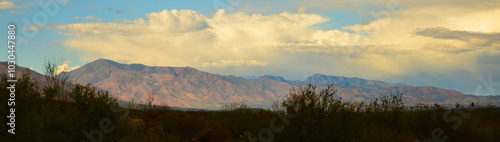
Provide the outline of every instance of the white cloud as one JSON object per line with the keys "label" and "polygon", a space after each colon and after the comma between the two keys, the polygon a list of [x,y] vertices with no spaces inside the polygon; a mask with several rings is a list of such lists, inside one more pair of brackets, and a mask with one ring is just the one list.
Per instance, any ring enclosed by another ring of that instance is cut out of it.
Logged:
{"label": "white cloud", "polygon": [[[496,59],[500,54],[500,45],[496,36],[500,34],[500,3],[493,1],[476,1],[454,0],[432,1],[428,0],[416,1],[397,1],[404,9],[393,11],[388,11],[391,1],[376,1],[383,9],[365,12],[376,19],[366,24],[354,25],[343,27],[344,30],[351,30],[360,34],[364,33],[370,40],[369,46],[352,53],[352,63],[349,67],[356,71],[353,75],[364,76],[379,79],[402,81],[394,78],[412,78],[417,84],[450,86],[454,89],[471,91],[478,83],[477,76],[494,72],[500,72],[500,68],[496,62],[495,67],[489,63],[482,61],[481,58]],[[360,4],[367,1],[360,0]],[[370,68],[370,72],[363,71]],[[464,78],[467,78],[464,84]]]}
{"label": "white cloud", "polygon": [[62,64],[61,66],[60,64],[55,72],[55,75],[57,75],[63,72],[68,72],[71,70],[68,70],[68,64]]}
{"label": "white cloud", "polygon": [[74,70],[79,68],[81,66],[73,66],[75,67],[70,67],[69,70]]}
{"label": "white cloud", "polygon": [[[312,14],[293,14],[285,12],[267,16],[256,14],[250,15],[243,13],[226,14],[224,10],[218,11],[212,18],[208,18],[194,11],[188,10],[165,10],[145,15],[146,19],[139,18],[127,23],[85,23],[62,25],[57,25],[58,29],[69,31],[76,37],[65,42],[68,47],[83,50],[85,59],[90,60],[101,58],[107,58],[129,63],[137,62],[154,65],[214,67],[231,67],[266,66],[283,55],[280,51],[287,50],[285,46],[293,46],[302,50],[321,50],[313,48],[326,48],[331,45],[337,45],[342,46],[355,44],[349,38],[359,38],[359,36],[336,30],[326,31],[311,29],[310,26],[328,21],[325,17]],[[203,61],[192,61],[194,57],[202,58]],[[100,46],[91,46],[87,43],[93,43]]]}
{"label": "white cloud", "polygon": [[74,70],[80,67],[80,66],[69,67],[69,64],[72,62],[68,61],[63,62],[61,65],[60,64],[57,68],[55,72],[55,75],[57,75],[63,72],[68,72],[72,70]]}
{"label": "white cloud", "polygon": [[[341,30],[321,30],[312,27],[332,20],[323,16],[301,12],[293,13],[284,12],[270,15],[235,13],[226,13],[221,9],[210,18],[191,10],[166,10],[147,14],[145,19],[125,20],[128,22],[106,23],[84,23],[57,25],[56,28],[71,32],[65,45],[70,48],[82,51],[84,61],[90,61],[99,58],[106,58],[126,63],[143,63],[149,65],[176,66],[192,66],[203,70],[226,74],[248,75],[277,74],[288,74],[288,78],[301,79],[308,74],[319,73],[361,77],[365,78],[402,81],[397,79],[412,77],[416,79],[422,78],[440,81],[444,78],[460,78],[450,75],[469,73],[475,78],[479,74],[487,72],[500,72],[500,67],[487,64],[487,70],[481,68],[486,66],[481,57],[496,57],[500,55],[500,45],[491,38],[485,39],[489,42],[481,42],[481,36],[472,36],[467,40],[458,40],[439,38],[431,35],[425,36],[414,34],[419,29],[444,27],[451,31],[464,31],[468,33],[483,33],[483,35],[495,35],[500,32],[500,9],[491,8],[482,3],[453,4],[437,2],[434,6],[416,1],[405,1],[400,4],[405,9],[399,9],[366,24],[346,26]],[[338,7],[357,5],[358,0],[351,3],[339,3]],[[374,15],[387,13],[384,11],[376,11]],[[482,43],[483,48],[477,48],[478,43]],[[424,84],[425,83],[405,82],[412,84]],[[345,30],[355,31],[350,33]]]}
{"label": "white cloud", "polygon": [[[492,50],[492,48],[477,48],[477,44],[485,45],[496,46],[491,44],[495,38],[481,35],[498,35],[500,31],[500,18],[495,15],[500,15],[500,9],[493,9],[483,8],[486,10],[469,11],[469,6],[458,4],[441,5],[439,2],[435,5],[427,5],[413,2],[414,7],[405,4],[406,9],[391,14],[387,17],[372,21],[364,25],[356,25],[344,27],[344,29],[359,32],[369,31],[372,47],[359,54],[364,57],[372,59],[373,63],[380,63],[382,60],[392,66],[401,67],[405,68],[403,73],[432,71],[437,74],[446,74],[451,71],[462,69],[471,72],[475,72],[477,68],[475,61],[476,55],[486,52],[498,53],[498,50]],[[439,27],[446,27],[447,31],[463,33],[492,33],[475,36],[462,37],[471,40],[453,40],[452,37],[444,38],[433,38],[441,35],[429,35],[425,36],[414,34],[422,29],[435,29]],[[435,50],[441,48],[452,52],[446,52],[443,50]],[[470,7],[476,7],[472,3]],[[389,65],[384,68],[391,68]]]}
{"label": "white cloud", "polygon": [[8,9],[17,8],[19,7],[14,4],[14,3],[7,1],[0,1],[0,9]]}

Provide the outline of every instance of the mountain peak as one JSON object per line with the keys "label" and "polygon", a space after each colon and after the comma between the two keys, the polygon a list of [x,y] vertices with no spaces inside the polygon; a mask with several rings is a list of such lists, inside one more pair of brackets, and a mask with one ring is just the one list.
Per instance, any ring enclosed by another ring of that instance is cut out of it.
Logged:
{"label": "mountain peak", "polygon": [[[333,80],[338,80],[339,77],[335,76],[330,76],[322,74],[315,73],[317,74],[314,74],[310,76],[305,79],[305,82],[321,82],[325,83],[330,81],[329,80],[335,79]],[[342,76],[341,78],[343,78]]]}
{"label": "mountain peak", "polygon": [[93,61],[88,64],[97,63],[107,63],[120,64],[112,60],[101,58],[98,59]]}
{"label": "mountain peak", "polygon": [[87,64],[85,66],[95,69],[101,69],[106,68],[115,67],[119,69],[126,70],[140,71],[146,69],[148,66],[139,63],[125,64],[120,63],[110,60],[100,58],[102,59],[98,59]]}
{"label": "mountain peak", "polygon": [[311,76],[319,77],[324,76],[328,76],[328,75],[316,73]]}
{"label": "mountain peak", "polygon": [[394,86],[411,86],[405,83],[399,82],[397,83],[391,84]]}
{"label": "mountain peak", "polygon": [[[388,94],[403,93],[408,96],[413,96],[408,102],[413,103],[420,101],[429,102],[434,101],[448,103],[456,102],[460,96],[465,96],[459,92],[432,87],[394,86],[385,82],[354,77],[332,76],[317,73],[310,76],[304,81],[294,80],[287,80],[281,76],[271,75],[260,76],[259,79],[245,79],[240,77],[228,76],[223,76],[201,71],[191,67],[171,67],[149,66],[141,64],[123,64],[113,61],[105,59],[99,59],[70,72],[70,81],[86,84],[88,83],[109,91],[116,95],[117,99],[126,100],[136,95],[135,93],[140,90],[147,91],[153,87],[158,87],[158,102],[165,103],[178,107],[190,107],[215,108],[222,103],[236,101],[244,101],[254,106],[267,106],[271,101],[281,99],[288,93],[289,89],[297,85],[313,84],[319,86],[320,88],[330,84],[334,85],[339,91],[338,95],[349,100],[371,99],[375,94]],[[150,86],[144,85],[144,81],[154,84]]]}
{"label": "mountain peak", "polygon": [[121,65],[121,64],[117,62],[110,60],[101,58],[96,60],[95,60],[83,66],[99,67],[101,66],[105,67],[116,66],[114,67],[119,66]]}
{"label": "mountain peak", "polygon": [[190,66],[180,67],[158,66],[148,66],[144,64],[138,63],[124,64],[113,61],[112,60],[104,59],[101,58],[91,62],[85,65],[93,68],[104,68],[115,67],[122,70],[140,71],[144,71],[144,70],[156,72],[161,70],[161,68],[172,68],[179,71],[184,71],[191,72],[189,73],[200,71]]}
{"label": "mountain peak", "polygon": [[302,85],[302,81],[296,80],[287,80],[280,76],[266,75],[262,76],[260,76],[259,79],[264,78],[276,81],[281,82],[287,83],[291,85]]}
{"label": "mountain peak", "polygon": [[337,86],[350,87],[363,87],[373,89],[380,89],[385,88],[393,86],[392,85],[388,83],[380,81],[368,80],[360,78],[355,77],[349,78],[351,77],[337,76],[332,76],[321,74],[314,74],[311,76],[307,77],[303,84],[332,84]]}
{"label": "mountain peak", "polygon": [[280,76],[266,75],[258,77],[261,78],[265,78],[278,81],[286,82],[287,80]]}

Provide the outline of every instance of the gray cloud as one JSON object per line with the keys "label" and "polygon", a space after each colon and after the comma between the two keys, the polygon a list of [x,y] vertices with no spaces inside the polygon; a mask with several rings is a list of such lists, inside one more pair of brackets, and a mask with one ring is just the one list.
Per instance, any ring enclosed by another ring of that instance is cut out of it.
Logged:
{"label": "gray cloud", "polygon": [[487,33],[475,32],[465,31],[451,30],[446,28],[438,27],[434,27],[436,28],[431,28],[419,29],[413,33],[416,35],[435,38],[436,39],[447,39],[458,40],[467,42],[471,44],[482,46],[491,46],[493,43],[500,42],[500,33]]}
{"label": "gray cloud", "polygon": [[432,51],[446,53],[453,54],[457,54],[471,51],[475,51],[475,49],[471,47],[463,46],[458,46],[446,44],[444,44],[431,43],[424,45],[423,48],[424,49]]}

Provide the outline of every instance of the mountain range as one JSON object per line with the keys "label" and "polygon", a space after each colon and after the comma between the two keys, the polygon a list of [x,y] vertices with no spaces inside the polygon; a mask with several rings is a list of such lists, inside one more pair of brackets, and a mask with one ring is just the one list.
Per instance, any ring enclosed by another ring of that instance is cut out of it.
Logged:
{"label": "mountain range", "polygon": [[[149,66],[138,64],[123,64],[113,61],[105,59],[98,59],[69,72],[64,72],[69,76],[68,80],[74,82],[84,84],[89,84],[111,92],[119,100],[127,102],[133,99],[144,103],[148,97],[154,96],[154,104],[158,104],[184,108],[193,108],[216,109],[222,105],[235,102],[235,103],[244,102],[253,107],[261,107],[265,108],[270,107],[273,101],[282,100],[289,92],[291,88],[309,84],[317,85],[319,90],[329,85],[334,85],[337,90],[336,97],[341,98],[345,101],[368,101],[377,97],[381,94],[390,95],[392,94],[403,93],[403,97],[406,103],[410,105],[420,102],[428,104],[438,103],[450,105],[457,102],[462,103],[479,102],[482,104],[500,102],[500,96],[478,96],[466,95],[458,91],[429,86],[412,86],[402,83],[390,84],[382,81],[370,80],[353,77],[334,76],[319,74],[315,74],[308,77],[304,80],[287,80],[280,76],[265,75],[258,77],[240,77],[229,75],[222,75],[201,71],[191,67],[171,67]],[[29,72],[39,81],[42,75],[33,71]],[[0,63],[0,71],[6,72],[6,62]]]}

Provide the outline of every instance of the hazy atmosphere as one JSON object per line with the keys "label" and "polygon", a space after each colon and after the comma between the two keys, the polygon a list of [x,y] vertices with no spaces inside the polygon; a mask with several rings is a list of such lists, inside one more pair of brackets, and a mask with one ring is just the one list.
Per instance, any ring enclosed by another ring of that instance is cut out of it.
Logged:
{"label": "hazy atmosphere", "polygon": [[[17,64],[42,73],[44,60],[49,57],[64,57],[67,72],[97,59],[103,58],[127,64],[136,63],[152,66],[192,67],[202,71],[224,75],[245,76],[279,75],[288,80],[304,80],[307,76],[317,73],[336,76],[357,77],[394,83],[402,82],[414,86],[432,86],[460,91],[466,94],[481,95],[499,95],[498,90],[494,92],[495,85],[500,87],[500,2],[496,0],[471,1],[467,0],[378,0],[372,1],[358,0],[332,1],[326,0],[256,1],[252,0],[234,1],[209,0],[163,1],[148,2],[136,1],[96,1],[60,0],[44,14],[46,5],[57,1],[9,1],[0,1],[0,15],[4,26],[14,21],[19,29],[18,33]],[[486,84],[494,87],[484,91],[477,87]],[[1,54],[0,58],[6,59],[8,54]],[[1,27],[0,32],[6,33],[7,29]],[[0,40],[6,43],[6,37]]]}
{"label": "hazy atmosphere", "polygon": [[184,0],[180,1],[96,0],[0,0],[0,42],[4,43],[0,56],[0,124],[0,142],[51,142],[68,141],[91,142],[320,142],[352,141],[399,142],[404,141],[421,142],[500,142],[500,31],[500,0],[237,0]]}

